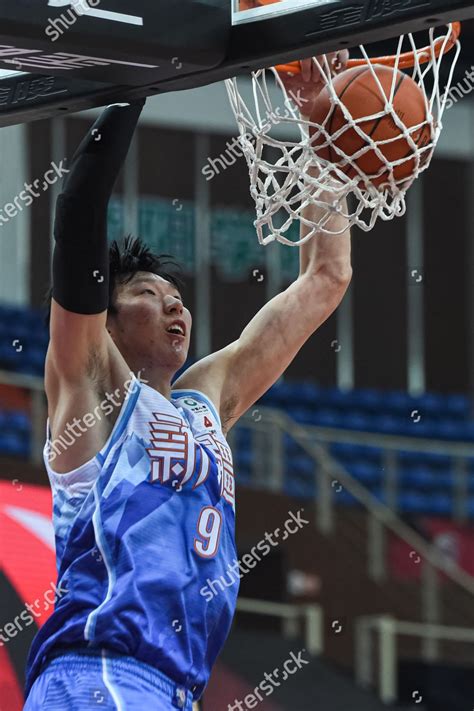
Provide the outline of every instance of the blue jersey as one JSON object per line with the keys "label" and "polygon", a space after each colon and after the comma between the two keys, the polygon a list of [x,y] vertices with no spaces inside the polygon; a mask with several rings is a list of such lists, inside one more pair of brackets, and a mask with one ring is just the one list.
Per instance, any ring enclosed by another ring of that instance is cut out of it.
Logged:
{"label": "blue jersey", "polygon": [[47,656],[67,648],[107,649],[151,665],[199,698],[207,683],[211,668],[228,634],[235,609],[238,584],[222,585],[210,596],[209,582],[224,579],[235,560],[235,492],[232,459],[215,406],[199,391],[173,390],[172,402],[134,377],[109,439],[95,458],[68,474],[55,474],[48,465],[52,446],[49,431],[44,454],[53,492],[53,522],[55,531],[59,590],[55,611],[39,631],[30,650],[27,673],[27,693]]}

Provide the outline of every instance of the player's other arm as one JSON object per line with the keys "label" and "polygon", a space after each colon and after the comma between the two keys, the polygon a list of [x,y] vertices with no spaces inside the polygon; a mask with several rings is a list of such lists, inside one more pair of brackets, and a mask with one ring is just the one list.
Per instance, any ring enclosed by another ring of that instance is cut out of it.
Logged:
{"label": "player's other arm", "polygon": [[140,101],[129,106],[111,106],[104,110],[73,156],[71,167],[62,192],[57,200],[54,230],[55,244],[53,260],[53,285],[50,328],[50,342],[46,364],[46,384],[58,381],[78,384],[102,361],[106,360],[108,335],[105,327],[109,294],[109,266],[107,235],[107,208],[113,188],[128,151],[144,102]]}
{"label": "player's other arm", "polygon": [[[176,384],[177,388],[194,387],[206,393],[218,406],[225,431],[229,430],[242,414],[272,386],[287,368],[303,345],[337,308],[346,292],[352,276],[351,259],[350,231],[342,217],[333,216],[332,228],[337,220],[336,229],[347,228],[339,235],[317,234],[300,248],[300,272],[298,278],[284,291],[272,299],[261,309],[244,330],[239,339],[220,351],[201,360],[184,373]],[[316,220],[319,216],[314,213],[322,208],[308,207],[306,214],[308,218]]]}

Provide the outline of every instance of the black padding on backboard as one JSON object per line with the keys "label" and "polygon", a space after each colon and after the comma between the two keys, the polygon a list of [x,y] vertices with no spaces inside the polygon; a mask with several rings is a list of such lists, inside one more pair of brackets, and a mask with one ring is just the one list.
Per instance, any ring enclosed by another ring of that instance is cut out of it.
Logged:
{"label": "black padding on backboard", "polygon": [[140,18],[144,22],[141,26],[89,16],[80,18],[54,42],[46,34],[47,27],[67,12],[68,7],[50,7],[47,0],[0,0],[0,68],[15,69],[34,75],[45,75],[43,90],[38,92],[38,76],[19,76],[0,80],[0,126],[58,115],[61,111],[73,112],[118,101],[198,87],[261,68],[337,49],[392,38],[409,31],[415,32],[432,26],[474,17],[474,0],[335,0],[316,7],[260,21],[232,26],[231,0],[101,0],[99,9]]}
{"label": "black padding on backboard", "polygon": [[[95,9],[81,16],[69,5],[49,6],[47,0],[0,0],[0,68],[21,70],[27,72],[47,70],[49,74],[116,84],[142,85],[173,77],[178,70],[184,75],[211,69],[221,65],[226,56],[231,30],[231,10],[228,0],[101,0]],[[107,17],[95,17],[93,11],[109,13]],[[82,61],[74,55],[80,55],[86,58]]]}

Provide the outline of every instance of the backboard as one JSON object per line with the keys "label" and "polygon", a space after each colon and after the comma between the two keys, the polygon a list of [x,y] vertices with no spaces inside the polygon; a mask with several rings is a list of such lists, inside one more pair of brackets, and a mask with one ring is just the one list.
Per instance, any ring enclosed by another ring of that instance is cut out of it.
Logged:
{"label": "backboard", "polygon": [[450,21],[474,18],[474,0],[99,0],[0,0],[0,69],[8,74],[0,74],[0,127],[166,92],[194,88],[266,67],[368,42],[382,40]]}
{"label": "backboard", "polygon": [[337,6],[336,0],[268,0],[261,2],[257,2],[257,0],[231,0],[232,4],[232,21],[234,26],[245,23],[263,21],[285,15],[291,13],[300,12],[305,9],[320,8],[325,5],[328,6]]}

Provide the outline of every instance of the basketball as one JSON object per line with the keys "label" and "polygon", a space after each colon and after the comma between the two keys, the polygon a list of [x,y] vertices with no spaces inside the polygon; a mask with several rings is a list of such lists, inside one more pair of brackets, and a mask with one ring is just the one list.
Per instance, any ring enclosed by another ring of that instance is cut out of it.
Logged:
{"label": "basketball", "polygon": [[[334,136],[347,124],[347,129],[331,141],[331,146],[322,145],[328,141],[323,134],[312,128],[313,142],[317,155],[336,166],[352,179],[357,177],[358,171],[335,148],[339,149],[349,158],[356,156],[352,161],[377,189],[389,184],[390,168],[378,175],[386,165],[373,148],[356,155],[373,141],[389,162],[407,159],[393,168],[393,177],[399,184],[413,177],[416,166],[414,151],[401,129],[395,122],[390,112],[386,116],[359,121],[367,117],[373,117],[382,112],[390,99],[395,71],[393,110],[407,128],[420,127],[410,135],[419,149],[428,145],[431,140],[431,130],[427,120],[426,106],[423,92],[412,78],[398,70],[376,64],[373,69],[383,89],[384,96],[369,66],[350,68],[333,79],[333,85],[339,99],[368,138],[367,140],[348,124],[341,107],[335,104],[327,87],[321,91],[311,117],[311,121],[324,126],[330,137]],[[422,156],[422,163],[428,160],[430,151],[426,151]]]}
{"label": "basketball", "polygon": [[239,9],[242,11],[244,10],[253,9],[278,2],[278,0],[240,0],[240,5]]}

